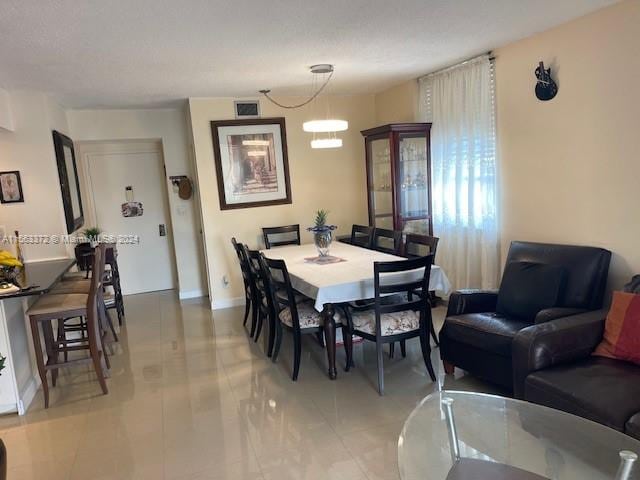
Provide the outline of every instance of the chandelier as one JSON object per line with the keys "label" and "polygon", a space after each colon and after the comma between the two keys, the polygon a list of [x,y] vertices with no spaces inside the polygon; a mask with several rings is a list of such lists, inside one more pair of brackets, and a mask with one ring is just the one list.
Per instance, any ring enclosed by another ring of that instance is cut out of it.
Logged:
{"label": "chandelier", "polygon": [[[303,131],[313,133],[313,137],[311,141],[311,147],[315,149],[324,148],[336,148],[342,146],[342,140],[336,136],[336,132],[348,130],[348,121],[331,118],[329,110],[329,103],[327,98],[326,107],[326,115],[324,119],[316,119],[307,121],[303,123]],[[270,90],[259,90],[272,103],[282,108],[289,109],[295,109],[303,107],[316,100],[325,89],[329,83],[334,73],[334,67],[330,64],[318,64],[310,67],[310,71],[313,75],[312,89],[312,95],[306,100],[300,103],[292,105],[286,105],[278,102],[270,96]],[[322,136],[316,134],[327,134]]]}

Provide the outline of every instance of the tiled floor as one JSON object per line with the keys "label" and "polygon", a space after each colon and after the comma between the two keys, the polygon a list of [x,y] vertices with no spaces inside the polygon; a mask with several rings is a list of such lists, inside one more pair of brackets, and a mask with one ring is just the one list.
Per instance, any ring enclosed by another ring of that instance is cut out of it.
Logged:
{"label": "tiled floor", "polygon": [[[42,393],[38,394],[26,416],[0,416],[0,436],[8,446],[9,480],[59,479],[247,480],[398,479],[396,455],[398,435],[406,418],[418,401],[439,387],[429,380],[416,339],[408,343],[408,357],[385,361],[386,396],[380,398],[375,389],[375,351],[370,343],[353,348],[357,367],[347,374],[339,368],[338,380],[331,382],[325,374],[325,353],[313,338],[305,338],[299,381],[291,383],[291,343],[286,335],[279,360],[275,365],[262,353],[262,345],[249,341],[241,322],[242,308],[211,312],[204,301],[178,302],[173,291],[126,297],[127,321],[114,355],[108,395],[102,396],[92,374],[80,367],[63,371],[59,386],[53,389],[50,409],[44,411]],[[464,376],[455,380],[447,378],[446,388],[488,390],[488,386]],[[439,384],[445,379],[436,348],[432,358],[439,372]],[[441,326],[444,307],[433,310],[437,327]],[[344,353],[339,349],[338,362],[344,366]]]}

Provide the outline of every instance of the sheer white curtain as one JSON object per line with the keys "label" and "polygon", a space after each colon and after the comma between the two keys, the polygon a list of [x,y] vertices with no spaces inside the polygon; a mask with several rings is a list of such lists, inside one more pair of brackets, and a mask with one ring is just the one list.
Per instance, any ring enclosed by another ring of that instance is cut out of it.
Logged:
{"label": "sheer white curtain", "polygon": [[484,56],[420,79],[420,109],[425,120],[433,123],[431,141],[432,165],[432,191],[434,234],[440,238],[436,261],[444,270],[455,288],[496,288],[499,276],[499,256],[497,196],[495,112],[493,65],[488,56]]}

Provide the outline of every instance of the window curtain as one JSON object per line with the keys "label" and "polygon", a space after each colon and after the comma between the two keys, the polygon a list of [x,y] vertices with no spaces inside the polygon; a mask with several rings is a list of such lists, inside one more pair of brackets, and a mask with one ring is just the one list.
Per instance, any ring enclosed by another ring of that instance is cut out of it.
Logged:
{"label": "window curtain", "polygon": [[423,119],[432,123],[431,137],[432,193],[434,234],[440,238],[436,261],[446,272],[454,289],[469,288],[496,288],[499,280],[499,248],[498,229],[494,70],[492,61],[486,55],[420,79],[420,109]]}

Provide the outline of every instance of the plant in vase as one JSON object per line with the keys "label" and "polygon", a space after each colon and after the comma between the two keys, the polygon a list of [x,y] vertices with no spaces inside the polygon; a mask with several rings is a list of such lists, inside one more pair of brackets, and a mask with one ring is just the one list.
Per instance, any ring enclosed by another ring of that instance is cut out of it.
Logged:
{"label": "plant in vase", "polygon": [[338,227],[334,225],[327,225],[327,217],[329,212],[325,210],[318,210],[316,213],[315,225],[306,229],[314,234],[314,243],[318,251],[320,257],[328,256],[331,243],[332,243],[332,232]]}
{"label": "plant in vase", "polygon": [[83,232],[84,237],[88,240],[92,247],[94,247],[99,243],[99,239],[100,235],[102,232],[100,228],[96,226],[97,227],[92,227],[86,228]]}

